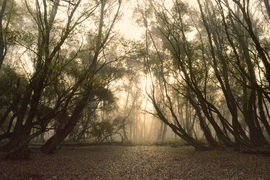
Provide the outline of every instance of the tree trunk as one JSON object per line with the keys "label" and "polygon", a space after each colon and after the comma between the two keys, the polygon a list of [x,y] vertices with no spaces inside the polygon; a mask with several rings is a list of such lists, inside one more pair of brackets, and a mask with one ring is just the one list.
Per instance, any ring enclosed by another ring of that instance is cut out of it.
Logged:
{"label": "tree trunk", "polygon": [[262,133],[261,128],[258,122],[257,118],[257,114],[254,114],[256,110],[256,107],[254,107],[256,102],[256,94],[255,90],[251,90],[250,94],[248,97],[248,101],[246,105],[246,107],[244,107],[244,116],[247,124],[249,128],[250,139],[254,146],[259,146],[267,144],[267,142],[263,134]]}
{"label": "tree trunk", "polygon": [[78,104],[75,108],[71,116],[68,120],[68,122],[63,128],[56,132],[56,134],[49,139],[47,141],[41,148],[41,151],[46,154],[52,153],[54,149],[56,149],[73,130],[76,125],[80,119],[82,115],[82,113],[87,103],[87,99],[85,99],[78,103]]}
{"label": "tree trunk", "polygon": [[[2,4],[0,12],[0,70],[1,70],[4,60],[6,53],[7,47],[6,42],[5,38],[6,40],[5,34],[4,34],[7,30],[7,29],[3,27],[3,22],[5,18],[4,15],[5,14],[8,0],[3,0],[2,3]],[[11,22],[7,22],[8,25]],[[11,19],[7,18],[8,21]]]}
{"label": "tree trunk", "polygon": [[269,0],[264,0],[264,2],[268,16],[269,20],[270,18],[270,7]]}
{"label": "tree trunk", "polygon": [[269,138],[270,136],[270,126],[268,120],[267,122],[267,118],[264,111],[263,104],[263,97],[262,93],[258,92],[258,100],[259,112],[261,121],[263,124],[266,130],[266,133],[267,131]]}
{"label": "tree trunk", "polygon": [[197,141],[186,133],[182,127],[178,124],[177,125],[177,126],[169,122],[167,118],[166,118],[157,104],[154,98],[155,97],[150,97],[151,100],[157,113],[157,115],[160,119],[162,121],[171,128],[174,133],[175,133],[190,145],[194,147],[199,150],[205,150],[209,148],[205,146],[205,145]]}
{"label": "tree trunk", "polygon": [[161,133],[162,131],[161,136],[161,142],[164,143],[166,135],[167,129],[167,127],[164,123]]}
{"label": "tree trunk", "polygon": [[194,108],[199,119],[200,125],[201,128],[208,143],[210,147],[214,147],[218,146],[218,145],[211,133],[211,132],[208,126],[206,125],[205,120],[202,115],[201,112],[201,111],[198,104],[196,103],[195,102],[192,97],[188,97],[189,101]]}

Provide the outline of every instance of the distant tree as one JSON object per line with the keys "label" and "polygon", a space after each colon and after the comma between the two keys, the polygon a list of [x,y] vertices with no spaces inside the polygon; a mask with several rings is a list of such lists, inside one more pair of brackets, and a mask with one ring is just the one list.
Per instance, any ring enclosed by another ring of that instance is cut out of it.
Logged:
{"label": "distant tree", "polygon": [[0,19],[0,70],[3,64],[4,60],[4,59],[7,53],[8,38],[8,34],[10,30],[9,28],[12,14],[13,14],[13,10],[15,5],[15,2],[12,0],[2,0],[1,2]]}

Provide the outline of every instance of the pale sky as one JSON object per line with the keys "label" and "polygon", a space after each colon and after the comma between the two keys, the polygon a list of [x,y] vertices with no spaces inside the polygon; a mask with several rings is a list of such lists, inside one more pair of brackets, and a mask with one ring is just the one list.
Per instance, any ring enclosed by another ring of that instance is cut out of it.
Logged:
{"label": "pale sky", "polygon": [[133,11],[136,5],[136,1],[132,1],[134,2],[129,2],[123,3],[123,8],[122,6],[123,12],[123,16],[120,22],[118,22],[115,28],[118,31],[122,33],[125,37],[130,39],[133,40],[133,39],[138,40],[144,32],[144,28],[143,27],[139,27],[136,23],[136,19],[133,18]]}
{"label": "pale sky", "polygon": [[[137,40],[141,38],[142,34],[144,34],[145,30],[143,27],[139,27],[137,23],[136,24],[136,20],[133,16],[133,13],[134,9],[137,5],[137,1],[135,0],[130,0],[128,1],[124,1],[122,5],[122,8],[123,16],[120,22],[118,22],[115,28],[115,30],[119,32],[125,36],[127,38],[133,40]],[[197,6],[197,0],[187,0],[191,7]],[[172,3],[172,0],[165,0],[165,1],[168,6],[169,5]],[[164,0],[160,0],[163,1],[164,1]]]}

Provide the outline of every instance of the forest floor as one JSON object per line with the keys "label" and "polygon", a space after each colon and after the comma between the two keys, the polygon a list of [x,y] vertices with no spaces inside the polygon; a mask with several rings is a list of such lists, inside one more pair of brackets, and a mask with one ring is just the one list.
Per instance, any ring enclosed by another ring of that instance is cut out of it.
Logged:
{"label": "forest floor", "polygon": [[64,147],[50,155],[44,155],[36,150],[31,154],[31,159],[26,161],[14,160],[0,160],[0,180],[11,179],[70,179],[74,180],[81,179],[169,179],[270,179],[270,157],[258,154],[247,154],[229,150],[195,151],[192,147],[148,146],[89,146],[85,147]]}

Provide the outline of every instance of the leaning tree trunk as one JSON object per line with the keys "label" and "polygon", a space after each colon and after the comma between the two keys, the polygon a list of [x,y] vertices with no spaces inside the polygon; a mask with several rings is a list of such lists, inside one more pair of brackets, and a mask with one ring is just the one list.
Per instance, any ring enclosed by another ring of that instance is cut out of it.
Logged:
{"label": "leaning tree trunk", "polygon": [[191,96],[188,96],[188,99],[191,104],[195,110],[199,120],[201,129],[202,130],[205,137],[208,143],[210,148],[212,148],[218,146],[218,144],[212,135],[210,130],[208,126],[206,125],[205,118],[203,117],[199,106],[194,100]]}
{"label": "leaning tree trunk", "polygon": [[163,122],[172,129],[172,131],[185,141],[190,145],[194,147],[199,150],[205,150],[210,148],[208,147],[207,147],[202,143],[198,141],[197,141],[192,137],[188,135],[179,123],[178,122],[177,126],[169,122],[169,120],[165,117],[163,113],[159,107],[154,97],[151,97],[149,96],[157,113],[157,115],[162,122]]}
{"label": "leaning tree trunk", "polygon": [[56,149],[73,130],[76,125],[80,119],[82,115],[82,113],[87,103],[87,99],[86,101],[85,99],[78,103],[78,104],[75,108],[71,116],[68,121],[68,122],[64,127],[64,128],[57,131],[55,135],[50,138],[41,148],[41,151],[46,154],[52,153],[54,149]]}

